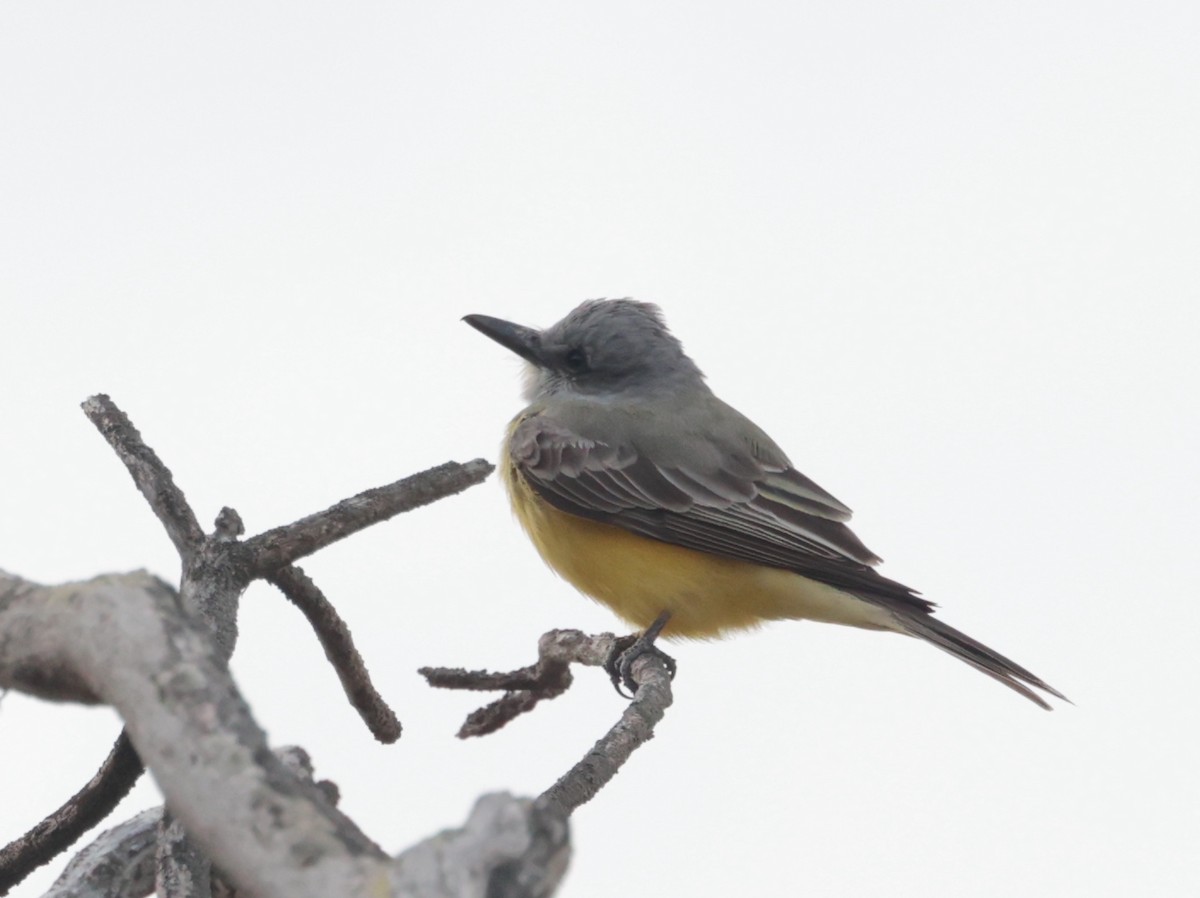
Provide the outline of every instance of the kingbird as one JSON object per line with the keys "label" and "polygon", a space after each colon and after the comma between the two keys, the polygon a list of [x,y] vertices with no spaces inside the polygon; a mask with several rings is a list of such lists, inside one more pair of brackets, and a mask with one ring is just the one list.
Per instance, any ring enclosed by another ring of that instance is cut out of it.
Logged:
{"label": "kingbird", "polygon": [[666,620],[663,636],[705,638],[779,619],[808,619],[923,638],[1045,708],[1051,707],[1034,689],[1066,698],[1026,669],[933,616],[934,605],[907,586],[883,576],[873,568],[880,560],[849,530],[850,508],[798,471],[765,431],[716,396],[654,305],[627,299],[586,301],[553,326],[541,331],[485,315],[467,315],[464,321],[527,361],[525,398],[530,404],[511,422],[502,448],[501,471],[515,514],[544,560],[567,581],[640,629]]}

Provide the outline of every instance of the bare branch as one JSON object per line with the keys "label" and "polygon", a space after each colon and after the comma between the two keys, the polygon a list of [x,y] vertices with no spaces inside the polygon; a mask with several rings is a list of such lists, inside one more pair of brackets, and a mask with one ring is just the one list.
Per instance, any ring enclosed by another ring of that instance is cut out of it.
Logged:
{"label": "bare branch", "polygon": [[212,898],[212,864],[185,831],[183,825],[168,812],[164,812],[159,822],[157,833],[155,863],[155,893],[162,898]]}
{"label": "bare branch", "polygon": [[43,898],[141,898],[153,891],[155,880],[155,850],[158,826],[162,816],[161,806],[142,812],[126,822],[103,833],[74,857]]}
{"label": "bare branch", "polygon": [[[69,846],[85,832],[105,818],[139,779],[143,767],[124,732],[96,776],[68,801],[26,834],[0,851],[0,895]],[[183,561],[185,592],[204,593],[187,574],[205,574],[209,565],[197,562],[206,541],[193,512],[170,472],[125,415],[107,395],[91,396],[81,407],[120,458],[166,530]],[[223,589],[212,590],[213,578],[204,578],[204,585],[217,595],[204,595],[192,604],[193,613],[208,623],[228,658],[236,639],[236,602],[249,580],[243,577],[234,582],[214,581]],[[56,700],[94,701],[87,688],[71,682],[65,671],[49,671],[39,665],[31,667],[25,682],[31,693]],[[225,515],[218,521],[217,540],[240,534],[240,520]],[[52,681],[60,694],[52,694],[28,681],[30,675]]]}
{"label": "bare branch", "polygon": [[527,800],[499,793],[482,796],[476,803],[466,824],[461,829],[447,830],[408,849],[396,858],[396,894],[438,898],[463,898],[486,895],[490,898],[544,898],[553,894],[565,874],[570,858],[569,829],[566,818]]}
{"label": "bare branch", "polygon": [[[84,833],[104,820],[132,788],[144,769],[126,734],[122,732],[105,761],[92,779],[65,803],[28,832],[0,850],[0,895],[4,895],[15,885],[23,880],[34,870],[67,849]],[[4,586],[0,580],[0,595]]]}
{"label": "bare branch", "polygon": [[175,484],[172,474],[124,413],[107,395],[97,394],[82,402],[83,411],[105,438],[127,468],[137,486],[166,530],[182,561],[181,595],[186,609],[207,624],[226,658],[231,656],[236,640],[236,602],[252,578],[244,565],[238,563],[231,550],[237,545],[229,536],[231,530],[236,536],[241,523],[234,512],[224,509],[218,523],[215,541],[207,539],[181,489]]}
{"label": "bare branch", "polygon": [[24,679],[12,674],[43,663],[52,671],[70,670],[69,682],[85,684],[88,694],[112,704],[127,722],[128,733],[187,832],[235,890],[261,898],[313,898],[416,894],[454,898],[483,895],[547,896],[561,877],[567,861],[565,817],[556,803],[512,800],[485,804],[462,831],[424,852],[394,863],[325,799],[326,790],[297,778],[269,749],[219,655],[183,612],[170,586],[142,572],[55,587],[42,587],[0,579],[0,688],[21,688]]}
{"label": "bare branch", "polygon": [[[495,731],[542,700],[555,697],[567,689],[571,681],[567,666],[572,663],[604,667],[618,640],[613,634],[588,635],[576,630],[552,630],[539,639],[539,659],[535,664],[507,673],[423,667],[420,671],[434,687],[479,690],[504,688],[508,690],[502,698],[472,713],[459,731],[459,737],[482,735]],[[672,701],[671,674],[659,655],[645,653],[632,662],[631,675],[638,689],[618,722],[601,738],[585,757],[537,799],[538,806],[567,818],[576,808],[593,798],[638,748],[653,736],[653,731]]]}
{"label": "bare branch", "polygon": [[264,734],[254,723],[226,668],[205,638],[193,630],[171,587],[143,573],[95,578],[85,583],[0,593],[0,688],[22,688],[10,672],[45,663],[53,670],[68,669],[95,694],[114,706],[125,720],[129,735],[189,835],[238,887],[263,898],[362,894],[369,884],[385,881],[390,872],[381,851],[350,821],[328,804],[319,790],[296,779],[267,748]]}
{"label": "bare branch", "polygon": [[462,491],[483,481],[495,468],[482,458],[463,464],[448,462],[385,486],[368,490],[291,524],[268,531],[246,540],[243,545],[248,552],[255,575],[267,575],[343,538],[374,524]]}
{"label": "bare branch", "polygon": [[[118,454],[181,555],[182,573],[179,595],[149,576],[104,577],[76,585],[41,587],[0,577],[0,685],[58,701],[110,702],[126,720],[131,742],[142,748],[182,826],[169,824],[162,845],[160,886],[169,894],[207,893],[208,861],[189,845],[191,839],[247,890],[263,896],[374,892],[382,877],[403,888],[393,869],[378,868],[379,850],[322,796],[336,796],[336,785],[298,786],[265,751],[265,742],[223,667],[234,650],[239,598],[254,577],[267,575],[306,611],[351,700],[380,740],[389,741],[400,735],[400,723],[372,686],[345,625],[313,583],[287,563],[375,523],[477,484],[493,471],[489,462],[451,463],[343,501],[323,512],[241,543],[244,528],[236,511],[223,509],[213,534],[206,538],[168,470],[108,396],[98,395],[84,402],[84,411]],[[16,845],[17,863],[7,869],[18,882],[33,857],[40,864],[78,837],[78,828],[58,827],[67,840],[43,858],[36,846]],[[499,858],[525,877],[537,859]],[[134,768],[130,784],[141,767],[126,741]],[[191,628],[203,622],[209,639]],[[67,817],[87,808],[66,807]],[[113,782],[113,773],[103,773],[102,783]],[[187,743],[186,754],[172,748]]]}
{"label": "bare branch", "polygon": [[83,411],[105,438],[127,468],[139,490],[149,503],[181,557],[186,558],[203,540],[203,533],[194,514],[182,492],[175,484],[171,473],[151,448],[144,443],[139,433],[126,416],[107,395],[99,394],[88,398],[82,404]]}
{"label": "bare branch", "polygon": [[[142,812],[124,823],[103,833],[76,854],[43,898],[141,898],[155,890],[156,845],[158,829],[164,813],[160,806]],[[294,776],[313,782],[313,767],[308,753],[297,746],[284,746],[273,752]],[[324,782],[315,784],[325,792],[333,784]]]}
{"label": "bare branch", "polygon": [[[394,860],[393,894],[426,898],[464,898],[486,894],[491,898],[547,898],[554,893],[566,872],[571,854],[568,822],[529,801],[501,793],[480,797],[463,827],[444,831],[405,850]],[[121,825],[102,834],[74,858],[43,898],[141,898],[153,891],[156,831],[162,816],[162,807],[147,810]],[[231,891],[223,885],[222,894]]]}
{"label": "bare branch", "polygon": [[486,735],[496,731],[521,714],[532,710],[540,701],[553,699],[567,690],[572,682],[569,661],[551,654],[557,646],[545,636],[539,641],[539,660],[533,664],[510,672],[469,671],[458,669],[424,667],[418,671],[430,685],[439,688],[480,691],[507,690],[502,697],[472,712],[457,733],[459,739]]}
{"label": "bare branch", "polygon": [[672,703],[671,674],[659,655],[645,653],[633,661],[630,673],[638,688],[619,720],[593,747],[586,756],[536,799],[538,806],[551,809],[567,817],[578,807],[595,797],[631,756],[634,751],[653,737],[654,729]]}
{"label": "bare branch", "polygon": [[320,590],[298,566],[288,566],[267,577],[304,615],[314,630],[330,663],[334,666],[347,697],[378,741],[388,744],[396,741],[402,733],[400,721],[372,684],[362,658],[354,645],[349,629]]}

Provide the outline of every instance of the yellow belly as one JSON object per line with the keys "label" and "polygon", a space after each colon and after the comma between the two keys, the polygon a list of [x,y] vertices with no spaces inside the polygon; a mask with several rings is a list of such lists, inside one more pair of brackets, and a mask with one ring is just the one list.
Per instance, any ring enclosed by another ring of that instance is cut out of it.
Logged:
{"label": "yellow belly", "polygon": [[506,458],[501,469],[515,514],[544,560],[576,589],[610,607],[620,617],[639,628],[648,627],[664,610],[672,615],[663,635],[696,638],[713,638],[728,630],[753,627],[770,620],[803,618],[875,629],[891,629],[895,626],[887,612],[852,595],[787,571],[700,552],[636,535],[618,527],[585,519],[557,510],[538,497]]}

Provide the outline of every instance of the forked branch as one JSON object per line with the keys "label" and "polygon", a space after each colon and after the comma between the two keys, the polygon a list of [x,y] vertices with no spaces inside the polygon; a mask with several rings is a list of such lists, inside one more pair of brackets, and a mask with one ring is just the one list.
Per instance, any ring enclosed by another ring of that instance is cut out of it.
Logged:
{"label": "forked branch", "polygon": [[[493,733],[520,715],[533,709],[539,702],[560,696],[573,682],[569,667],[572,663],[605,668],[619,639],[612,634],[587,635],[577,630],[552,630],[540,637],[537,660],[534,664],[509,672],[468,671],[461,669],[423,668],[419,671],[434,687],[473,690],[505,689],[505,695],[470,714],[458,734],[462,738]],[[638,689],[618,720],[584,757],[536,800],[538,806],[568,817],[575,809],[593,798],[640,746],[652,738],[654,729],[672,702],[671,673],[659,654],[645,653],[633,661],[630,673]]]}

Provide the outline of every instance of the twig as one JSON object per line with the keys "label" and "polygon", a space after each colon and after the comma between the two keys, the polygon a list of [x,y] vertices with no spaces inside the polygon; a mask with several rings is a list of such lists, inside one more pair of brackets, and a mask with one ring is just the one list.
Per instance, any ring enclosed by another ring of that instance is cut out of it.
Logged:
{"label": "twig", "polygon": [[[535,664],[507,673],[424,667],[419,671],[434,687],[477,690],[507,688],[505,696],[471,713],[459,732],[460,738],[492,733],[543,700],[556,697],[569,687],[571,680],[568,666],[572,663],[604,667],[618,638],[610,634],[588,635],[576,630],[552,630],[541,636],[538,646],[539,658]],[[638,689],[618,722],[595,745],[586,756],[537,799],[537,806],[565,817],[595,796],[637,749],[653,736],[653,731],[672,701],[671,674],[660,655],[645,653],[632,662],[630,674]]]}
{"label": "twig", "polygon": [[84,413],[100,431],[125,465],[137,486],[166,530],[169,537],[182,558],[186,558],[197,548],[204,538],[200,525],[181,490],[175,485],[172,474],[151,448],[145,444],[139,433],[121,409],[106,394],[97,394],[81,403]]}
{"label": "twig", "polygon": [[109,755],[91,780],[61,806],[29,831],[0,850],[0,895],[4,895],[33,871],[67,849],[85,832],[105,819],[136,783],[144,768],[124,730],[116,741]]}
{"label": "twig", "polygon": [[335,669],[347,697],[377,740],[386,744],[394,743],[401,735],[400,721],[372,684],[362,658],[354,645],[349,629],[320,590],[298,566],[288,566],[267,577],[304,615],[320,641],[326,657]]}
{"label": "twig", "polygon": [[482,458],[463,464],[448,462],[385,486],[367,490],[318,513],[301,519],[291,524],[264,532],[247,540],[242,545],[247,552],[254,575],[265,576],[314,552],[374,524],[462,491],[483,481],[495,468]]}
{"label": "twig", "polygon": [[630,674],[638,689],[618,721],[593,747],[586,756],[536,799],[535,805],[568,816],[578,807],[595,797],[639,747],[653,738],[655,728],[672,702],[671,674],[661,655],[645,653],[632,662]]}
{"label": "twig", "polygon": [[245,527],[234,509],[222,508],[211,537],[204,536],[186,499],[166,468],[124,414],[107,395],[97,395],[84,402],[84,410],[118,454],[179,549],[183,565],[180,592],[185,609],[206,623],[224,657],[231,657],[237,636],[237,607],[240,596],[255,577],[264,577],[279,587],[302,612],[313,627],[353,706],[378,740],[387,743],[398,739],[402,728],[396,716],[375,689],[346,626],[313,582],[300,571],[289,567],[293,561],[371,525],[458,492],[485,479],[494,467],[480,458],[463,465],[449,463],[360,494],[292,524],[273,529],[239,543]]}
{"label": "twig", "polygon": [[418,671],[434,688],[480,691],[507,690],[502,697],[472,712],[457,733],[459,739],[487,735],[501,728],[521,714],[532,710],[540,701],[553,699],[567,690],[573,681],[569,665],[574,658],[561,654],[561,640],[573,633],[585,639],[608,640],[609,644],[616,638],[609,634],[589,638],[578,631],[554,630],[544,635],[539,641],[539,659],[534,664],[508,672],[470,671],[459,668],[422,667]]}

